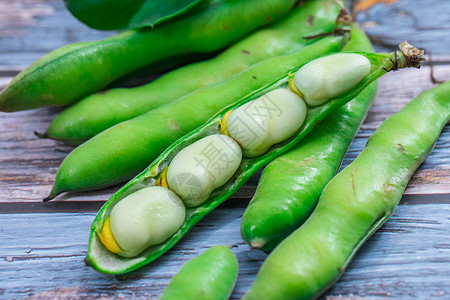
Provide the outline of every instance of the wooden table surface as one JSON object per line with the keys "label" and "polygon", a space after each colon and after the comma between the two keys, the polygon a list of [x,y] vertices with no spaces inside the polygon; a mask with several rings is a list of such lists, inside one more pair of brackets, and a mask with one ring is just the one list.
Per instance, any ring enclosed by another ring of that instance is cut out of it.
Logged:
{"label": "wooden table surface", "polygon": [[[50,140],[37,139],[32,131],[44,131],[61,108],[44,108],[14,113],[0,113],[0,299],[21,298],[42,299],[75,298],[157,298],[172,277],[186,261],[196,256],[212,245],[231,244],[240,264],[239,278],[231,299],[239,299],[249,287],[267,254],[249,248],[242,240],[239,233],[240,219],[257,183],[259,175],[254,176],[235,196],[205,218],[168,253],[150,265],[123,277],[115,277],[101,274],[84,265],[83,260],[87,250],[88,230],[97,210],[118,187],[96,192],[67,194],[50,203],[41,202],[51,189],[58,166],[72,148]],[[450,299],[450,126],[446,125],[433,152],[419,168],[408,185],[406,192],[393,217],[369,239],[359,252],[340,281],[324,295],[325,299]],[[112,34],[89,29],[77,21],[66,11],[62,2],[54,0],[0,0],[0,91],[21,70],[46,53],[67,43],[104,38]],[[378,4],[356,15],[356,19],[372,38],[377,51],[392,51],[403,39],[433,54],[435,78],[443,80],[450,80],[450,1],[399,0],[390,5]],[[349,164],[362,150],[368,138],[384,119],[401,109],[410,99],[435,85],[430,81],[430,64],[426,62],[420,70],[405,70],[387,75],[381,79],[377,99],[346,156],[343,167]]]}

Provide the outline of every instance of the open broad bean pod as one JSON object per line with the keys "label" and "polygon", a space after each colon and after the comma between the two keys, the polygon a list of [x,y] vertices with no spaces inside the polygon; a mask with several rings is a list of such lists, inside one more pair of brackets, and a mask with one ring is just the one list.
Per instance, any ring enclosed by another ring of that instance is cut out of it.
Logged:
{"label": "open broad bean pod", "polygon": [[[424,53],[405,42],[400,46],[401,51],[381,54],[360,52],[334,54],[322,57],[294,69],[276,81],[257,90],[219,112],[206,123],[175,142],[168,148],[145,170],[125,185],[101,208],[92,225],[86,262],[98,271],[110,274],[120,274],[134,270],[152,261],[164,253],[183,237],[186,232],[208,213],[228,198],[258,170],[273,159],[292,148],[313,129],[315,125],[337,108],[354,98],[371,83],[389,71],[407,67],[418,67]],[[132,207],[137,193],[142,193],[151,190],[143,195],[138,202],[143,209],[126,213],[126,207]],[[161,188],[167,189],[162,197],[176,209],[167,210],[158,199],[149,199],[160,194]],[[211,170],[226,151],[230,160],[222,164],[222,172]],[[193,177],[200,183],[191,185],[194,189],[178,188]],[[145,217],[167,215],[159,221]],[[123,226],[129,226],[131,230],[118,233]],[[145,203],[156,202],[160,204],[143,207]],[[186,166],[177,163],[181,156]],[[214,157],[215,161],[207,161],[208,157]],[[305,70],[309,70],[310,76],[305,76]]]}

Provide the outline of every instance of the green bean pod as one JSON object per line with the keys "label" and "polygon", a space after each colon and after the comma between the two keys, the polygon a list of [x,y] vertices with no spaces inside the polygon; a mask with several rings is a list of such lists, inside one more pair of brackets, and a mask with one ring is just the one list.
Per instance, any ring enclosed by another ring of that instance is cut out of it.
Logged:
{"label": "green bean pod", "polygon": [[[182,226],[173,236],[162,243],[149,247],[137,256],[129,258],[119,256],[107,250],[100,239],[105,221],[109,216],[111,211],[118,202],[137,191],[143,188],[154,185],[162,177],[163,171],[170,163],[173,158],[184,148],[203,138],[220,132],[223,118],[230,111],[236,110],[243,105],[266,94],[275,89],[288,87],[290,73],[280,78],[276,81],[257,90],[233,104],[222,110],[203,125],[179,139],[168,148],[141,173],[126,184],[108,200],[100,210],[92,224],[86,263],[102,273],[117,274],[129,272],[151,262],[168,250],[177,242],[202,218],[229,197],[255,173],[266,164],[278,156],[293,148],[313,129],[315,125],[337,108],[354,98],[370,84],[395,66],[402,68],[409,66],[417,66],[420,61],[420,55],[411,60],[412,56],[404,49],[409,47],[404,45],[402,51],[389,54],[359,53],[364,56],[370,61],[371,67],[370,73],[360,82],[344,94],[334,97],[324,104],[309,108],[304,123],[292,137],[271,147],[267,152],[260,156],[251,158],[243,157],[237,170],[227,183],[213,191],[207,200],[198,206],[186,208],[186,217]],[[293,74],[302,66],[290,70]]]}
{"label": "green bean pod", "polygon": [[205,8],[196,14],[165,23],[160,26],[127,31],[118,35],[98,41],[71,44],[60,48],[42,57],[21,73],[0,93],[0,111],[8,112],[28,109],[51,105],[64,105],[69,104],[104,88],[112,81],[133,71],[161,60],[197,53],[208,53],[216,51],[238,40],[257,28],[277,19],[286,14],[293,6],[296,0],[253,0],[239,1],[211,0],[205,2]]}
{"label": "green bean pod", "polygon": [[[251,247],[267,251],[271,250],[296,229],[309,217],[315,207],[323,189],[338,171],[345,154],[359,127],[366,115],[376,94],[378,84],[374,83],[353,100],[338,109],[331,115],[321,122],[296,148],[272,161],[262,173],[255,193],[242,217],[241,226],[241,236]],[[343,51],[371,51],[372,47],[370,41],[362,30],[354,26],[351,33],[351,40],[343,49]]]}
{"label": "green bean pod", "polygon": [[117,88],[90,95],[65,110],[54,119],[43,136],[62,141],[69,144],[78,145],[113,125],[140,115],[198,89],[215,84],[248,68],[252,65],[267,58],[290,53],[299,49],[314,41],[310,39],[304,39],[304,37],[324,32],[332,32],[335,26],[335,22],[340,8],[330,0],[321,0],[319,1],[308,1],[298,6],[287,16],[275,24],[258,31],[229,48],[215,58],[185,66],[168,73],[148,84],[134,88]]}
{"label": "green bean pod", "polygon": [[62,192],[73,191],[93,190],[113,185],[131,179],[148,166],[156,157],[176,140],[204,123],[221,109],[260,88],[278,79],[291,69],[321,55],[340,50],[347,40],[345,36],[331,36],[323,38],[313,44],[287,55],[270,58],[261,62],[242,72],[216,85],[195,91],[138,117],[118,124],[104,131],[73,150],[63,161],[58,171],[54,186],[47,200],[51,199]]}
{"label": "green bean pod", "polygon": [[414,172],[431,151],[442,129],[450,118],[450,81],[423,93],[410,102],[398,113],[387,119],[373,134],[364,150],[351,164],[330,181],[322,193],[317,207],[307,222],[284,240],[268,257],[260,270],[254,283],[244,299],[315,299],[338,280],[360,247],[393,213],[400,200],[408,182]]}
{"label": "green bean pod", "polygon": [[210,248],[197,257],[186,263],[172,279],[160,298],[160,300],[177,300],[181,299],[192,300],[208,300],[212,299],[219,300],[224,300],[228,299],[232,292],[238,275],[238,261],[229,247],[218,245]]}

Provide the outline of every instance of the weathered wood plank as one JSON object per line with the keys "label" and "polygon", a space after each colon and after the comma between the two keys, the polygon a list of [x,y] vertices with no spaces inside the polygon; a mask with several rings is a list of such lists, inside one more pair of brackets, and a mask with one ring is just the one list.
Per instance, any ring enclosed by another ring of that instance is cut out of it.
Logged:
{"label": "weathered wood plank", "polygon": [[[52,0],[0,0],[0,64],[15,65],[13,64],[28,65],[44,54],[56,48],[66,44],[80,41],[101,39],[114,33],[94,30],[88,28],[75,19],[66,9],[62,1]],[[392,50],[400,40],[406,39],[437,54],[448,54],[448,47],[442,46],[442,40],[450,35],[450,14],[450,5],[449,1],[433,0],[428,0],[425,6],[422,0],[402,0],[390,5],[377,4],[368,11],[359,13],[355,18],[368,33],[379,48],[385,50]]]}
{"label": "weathered wood plank", "polygon": [[[25,213],[29,214],[44,213],[73,213],[98,212],[101,207],[105,202],[103,201],[69,201],[35,202],[30,201],[26,202],[0,202],[0,214],[16,214]],[[450,193],[444,194],[404,194],[399,205],[437,204],[450,204]],[[248,197],[243,198],[231,197],[221,204],[218,209],[229,208],[246,208],[250,200]]]}
{"label": "weathered wood plank", "polygon": [[[126,276],[126,281],[120,281],[116,278],[98,273],[83,264],[83,260],[87,247],[88,229],[95,214],[54,213],[50,214],[0,214],[0,279],[0,298],[20,298],[24,297],[41,298],[55,297],[60,298],[67,296],[97,298],[101,297],[122,298],[156,298],[162,291],[170,279],[186,261],[198,255],[211,245],[222,244],[236,245],[233,249],[240,263],[239,279],[231,299],[239,299],[249,287],[266,255],[260,251],[253,251],[240,239],[239,228],[243,208],[217,209],[199,223],[185,238],[170,251],[151,265]],[[363,247],[341,280],[327,293],[327,297],[388,297],[392,299],[446,299],[450,293],[450,231],[450,204],[437,204],[433,205],[401,205],[395,214]]]}
{"label": "weathered wood plank", "polygon": [[0,65],[29,65],[43,55],[59,47],[73,42],[95,40],[104,38],[113,35],[113,32],[109,32],[93,30],[84,25],[73,17],[65,7],[63,1],[51,0],[0,0]]}
{"label": "weathered wood plank", "polygon": [[[239,235],[240,216],[257,182],[258,174],[234,196],[200,223],[171,251],[152,265],[128,276],[128,280],[124,281],[97,273],[83,264],[87,244],[88,230],[95,213],[79,213],[94,212],[118,187],[102,191],[80,194],[68,194],[58,199],[68,201],[44,204],[39,202],[50,190],[59,164],[71,148],[48,140],[40,140],[34,137],[33,130],[43,131],[60,109],[47,108],[11,114],[0,113],[0,246],[0,298],[27,298],[36,299],[59,298],[146,298],[156,298],[183,263],[215,244],[232,244],[240,263],[239,281],[232,298],[238,300],[249,287],[266,254],[258,251],[251,251],[242,241]],[[415,174],[402,200],[401,205],[392,219],[367,242],[338,284],[327,293],[326,299],[392,298],[397,299],[447,299],[450,292],[450,244],[446,242],[449,238],[450,220],[448,216],[450,209],[450,126],[446,126],[435,150]],[[104,38],[114,33],[91,30],[80,23],[69,14],[60,0],[0,0],[0,90],[22,69],[49,51],[68,43]],[[432,52],[437,65],[436,78],[450,80],[449,1],[400,0],[395,4],[387,6],[379,4],[356,18],[373,40],[377,51],[392,51],[401,40],[405,39]],[[380,90],[376,102],[345,159],[343,167],[356,157],[375,128],[387,117],[398,110],[420,92],[432,86],[428,79],[429,69],[426,65],[421,71],[410,70],[388,75],[380,81]],[[431,205],[422,205],[429,200]]]}
{"label": "weathered wood plank", "polygon": [[[34,136],[33,131],[43,132],[60,109],[56,108],[44,108],[34,110],[12,113],[0,113],[0,202],[11,201],[39,201],[46,196],[51,188],[59,165],[71,148],[50,140],[40,139]],[[433,86],[429,79],[429,67],[425,66],[420,70],[403,70],[399,72],[388,74],[380,80],[379,92],[375,103],[345,158],[343,166],[348,165],[363,149],[368,138],[377,127],[388,117],[402,108],[405,104],[422,91],[428,89]],[[448,125],[441,135],[433,152],[415,174],[407,189],[406,193],[411,194],[436,193],[450,193],[450,129]],[[62,196],[59,200],[106,200],[119,187],[114,187],[103,191],[84,193],[73,193]],[[258,179],[256,174],[234,197],[251,197]],[[443,78],[450,78],[450,64],[440,64],[435,67],[436,76]]]}
{"label": "weathered wood plank", "polygon": [[[73,42],[103,38],[113,33],[89,29],[73,18],[60,1],[50,0],[26,0],[14,1],[0,0],[0,70],[0,89],[5,86],[16,72],[32,62],[42,55],[62,45]],[[51,141],[41,140],[34,137],[33,131],[44,131],[59,109],[42,109],[11,114],[0,113],[0,201],[38,201],[46,196],[51,187],[58,165],[71,149]],[[391,5],[376,5],[367,12],[358,14],[357,19],[375,40],[377,50],[385,49],[387,44],[390,51],[401,39],[408,38],[435,53],[441,54],[435,59],[440,64],[436,69],[437,77],[442,79],[450,78],[449,55],[449,46],[445,46],[449,32],[447,8],[448,2],[435,0],[425,6],[418,0],[403,0]],[[381,122],[421,91],[431,87],[428,81],[428,68],[424,68],[420,71],[404,71],[394,75],[390,74],[381,80],[380,91],[378,98],[366,121],[354,142],[344,162],[345,167],[362,149],[368,137]],[[410,183],[406,193],[441,193],[450,192],[449,151],[446,146],[450,137],[448,126],[437,144],[435,151],[419,169]],[[59,199],[106,200],[118,187],[99,192],[68,195]],[[253,192],[258,176],[244,186],[235,197],[249,197]]]}
{"label": "weathered wood plank", "polygon": [[450,1],[432,0],[425,1],[415,0],[399,0],[389,5],[377,4],[372,7],[368,11],[359,13],[355,18],[362,26],[379,50],[388,51],[392,51],[401,40],[406,40],[415,46],[423,48],[435,54],[449,54],[448,41],[450,34]]}

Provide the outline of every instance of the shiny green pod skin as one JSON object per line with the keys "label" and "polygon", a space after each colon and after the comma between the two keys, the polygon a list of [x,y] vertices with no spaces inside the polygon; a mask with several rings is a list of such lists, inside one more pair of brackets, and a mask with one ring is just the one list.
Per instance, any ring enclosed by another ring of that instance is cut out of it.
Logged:
{"label": "shiny green pod skin", "polygon": [[[338,171],[345,154],[359,127],[366,115],[376,94],[378,84],[374,83],[353,100],[338,109],[331,115],[324,120],[294,149],[276,159],[267,165],[261,176],[255,193],[242,217],[241,226],[241,236],[251,247],[267,251],[271,250],[296,229],[309,217],[315,207],[323,189]],[[350,42],[341,51],[372,51],[371,42],[363,32],[355,26],[352,29]]]}
{"label": "shiny green pod skin", "polygon": [[313,41],[303,37],[320,33],[333,31],[340,7],[331,0],[322,0],[320,1],[307,1],[296,7],[291,13],[275,24],[260,30],[229,48],[215,58],[185,66],[168,73],[148,84],[133,88],[118,88],[92,94],[69,107],[56,117],[48,128],[44,136],[50,138],[63,141],[69,144],[78,145],[113,125],[140,115],[197,89],[212,85],[246,69],[258,62],[270,57],[287,54],[302,48]]}
{"label": "shiny green pod skin", "polygon": [[281,56],[267,59],[238,74],[216,85],[195,91],[138,117],[118,124],[102,132],[73,150],[63,161],[58,171],[54,186],[48,198],[48,200],[65,191],[78,191],[98,189],[116,184],[130,179],[146,168],[156,157],[176,140],[204,123],[221,109],[284,75],[287,71],[316,57],[327,53],[340,50],[348,38],[341,36],[329,36],[321,39],[315,43],[286,56]]}
{"label": "shiny green pod skin", "polygon": [[224,300],[228,299],[234,287],[238,274],[238,261],[228,246],[217,245],[210,248],[197,257],[186,263],[172,279],[164,291],[159,300],[177,300],[181,299],[190,300],[208,300],[212,299],[219,300]]}
{"label": "shiny green pod skin", "polygon": [[[161,175],[164,169],[176,155],[181,150],[204,137],[220,132],[220,124],[225,114],[230,110],[235,109],[277,88],[284,88],[288,86],[289,75],[285,75],[274,82],[259,89],[220,111],[206,123],[179,139],[169,147],[141,173],[126,184],[111,197],[102,207],[95,218],[91,227],[88,252],[85,260],[87,264],[101,272],[109,274],[120,274],[132,271],[151,262],[163,254],[179,241],[197,222],[228,198],[262,167],[278,156],[288,151],[294,147],[324,118],[336,109],[354,98],[370,84],[393,67],[391,60],[395,59],[394,53],[386,54],[365,53],[359,52],[370,60],[372,67],[370,74],[361,82],[344,95],[340,95],[331,99],[325,104],[310,108],[305,121],[297,133],[289,139],[273,146],[263,155],[253,158],[243,158],[236,172],[226,184],[214,190],[208,199],[200,205],[186,209],[186,218],[183,225],[171,238],[160,244],[149,247],[136,257],[129,258],[121,257],[107,250],[103,245],[99,238],[105,220],[109,215],[114,205],[130,194],[145,187],[154,185]],[[296,72],[301,66],[290,70]]]}
{"label": "shiny green pod skin", "polygon": [[317,207],[307,221],[280,244],[268,257],[260,270],[254,283],[244,299],[315,299],[337,281],[361,246],[393,213],[400,200],[408,182],[416,169],[431,151],[442,129],[450,118],[450,81],[421,94],[409,103],[398,113],[390,117],[377,129],[360,155],[347,167],[331,180],[322,193]]}
{"label": "shiny green pod skin", "polygon": [[154,28],[145,28],[132,30],[98,41],[77,43],[64,46],[44,56],[20,73],[0,94],[0,111],[9,112],[35,108],[50,105],[67,105],[104,88],[112,81],[142,67],[165,59],[198,53],[207,53],[216,51],[238,40],[257,28],[277,19],[289,12],[295,3],[295,0],[253,0],[239,1],[211,0],[204,3],[205,8],[198,13],[163,24]]}

